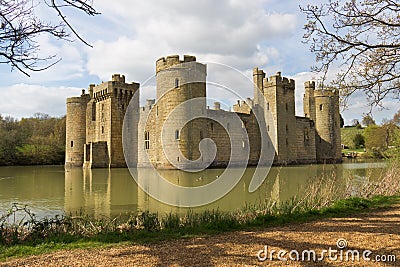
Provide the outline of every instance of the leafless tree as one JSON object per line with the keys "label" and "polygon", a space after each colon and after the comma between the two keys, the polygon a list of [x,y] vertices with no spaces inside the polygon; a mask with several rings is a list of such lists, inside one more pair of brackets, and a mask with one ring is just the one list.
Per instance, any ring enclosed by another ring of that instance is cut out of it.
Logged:
{"label": "leafless tree", "polygon": [[344,1],[326,0],[325,4],[315,5],[308,5],[300,8],[307,17],[307,22],[305,26],[304,42],[310,44],[311,51],[316,55],[317,64],[312,69],[321,74],[326,84],[328,70],[335,69],[338,73],[331,83],[340,88],[344,103],[347,103],[348,97],[355,92],[364,92],[371,106],[382,106],[383,100],[388,97],[398,99],[400,95],[400,74],[399,70],[400,58],[400,2],[396,0],[348,0]]}
{"label": "leafless tree", "polygon": [[[90,46],[77,32],[67,18],[64,11],[68,8],[78,10],[89,16],[93,16],[99,14],[93,6],[93,0],[0,0],[0,63],[9,64],[12,69],[16,69],[28,76],[30,71],[40,71],[48,68],[57,63],[60,59],[57,60],[55,55],[50,55],[44,58],[40,54],[40,45],[37,40],[37,37],[43,34],[47,34],[57,39],[72,41],[73,36],[85,44]],[[38,8],[48,8],[57,13],[58,21],[47,21],[43,18],[38,17]]]}

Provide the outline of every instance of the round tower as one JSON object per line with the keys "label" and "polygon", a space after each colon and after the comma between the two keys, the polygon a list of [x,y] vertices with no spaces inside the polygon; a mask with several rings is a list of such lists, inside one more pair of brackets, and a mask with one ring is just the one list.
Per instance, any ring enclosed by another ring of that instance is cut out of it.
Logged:
{"label": "round tower", "polygon": [[[157,60],[156,65],[157,99],[152,111],[156,113],[155,115],[156,126],[152,125],[148,131],[156,131],[156,136],[159,136],[156,146],[158,150],[157,157],[157,166],[161,168],[167,168],[172,167],[171,163],[176,166],[183,164],[187,164],[187,160],[191,161],[199,159],[200,155],[198,146],[201,139],[206,137],[207,123],[206,119],[190,119],[197,116],[206,116],[206,65],[196,62],[196,57],[186,55],[180,61],[178,54]],[[166,157],[165,152],[175,151],[178,147],[182,155],[175,155]],[[165,124],[167,119],[174,123]],[[193,99],[197,99],[194,101],[188,101]]]}
{"label": "round tower", "polygon": [[68,167],[82,167],[84,160],[84,145],[86,142],[86,112],[87,104],[90,99],[90,95],[85,93],[83,89],[81,97],[75,97],[67,98],[66,105],[66,143],[65,166]]}
{"label": "round tower", "polygon": [[317,132],[316,139],[316,156],[318,161],[323,162],[327,161],[328,162],[340,161],[341,157],[341,148],[340,125],[339,102],[339,96],[338,91],[329,89],[320,89],[314,91],[315,117],[315,128]]}

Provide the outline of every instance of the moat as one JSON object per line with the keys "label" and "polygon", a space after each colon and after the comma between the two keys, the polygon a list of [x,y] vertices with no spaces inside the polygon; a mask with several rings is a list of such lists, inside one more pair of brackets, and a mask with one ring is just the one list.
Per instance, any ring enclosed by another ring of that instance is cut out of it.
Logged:
{"label": "moat", "polygon": [[[0,167],[0,215],[12,206],[12,203],[27,204],[38,217],[51,216],[65,212],[74,214],[81,213],[97,217],[104,216],[114,216],[140,210],[156,211],[161,215],[171,212],[184,213],[188,209],[169,206],[151,198],[138,187],[127,169],[91,169],[74,168],[66,172],[63,166],[30,166],[26,167]],[[306,186],[324,175],[335,176],[339,184],[345,189],[348,180],[354,177],[355,186],[360,185],[367,177],[377,177],[385,166],[385,162],[353,162],[347,161],[342,164],[336,165],[311,165],[280,167],[273,167],[261,187],[253,193],[248,193],[248,186],[255,168],[248,168],[240,181],[230,193],[213,203],[192,210],[217,209],[227,211],[232,211],[247,205],[262,203],[269,200],[278,202],[288,200],[294,196],[303,194]],[[198,173],[188,173],[172,170],[162,172],[163,177],[173,183],[185,186],[200,186],[211,182],[222,173],[223,169],[209,169]]]}

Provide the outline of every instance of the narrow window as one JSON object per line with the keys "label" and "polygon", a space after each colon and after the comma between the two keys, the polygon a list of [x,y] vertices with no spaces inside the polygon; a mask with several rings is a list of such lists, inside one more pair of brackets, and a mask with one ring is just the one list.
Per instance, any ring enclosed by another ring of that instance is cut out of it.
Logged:
{"label": "narrow window", "polygon": [[158,106],[156,106],[156,115],[157,117],[159,113],[158,112]]}
{"label": "narrow window", "polygon": [[204,139],[203,138],[203,132],[204,131],[200,130],[200,140]]}
{"label": "narrow window", "polygon": [[177,77],[175,80],[175,88],[178,88],[179,86],[179,80]]}
{"label": "narrow window", "polygon": [[270,126],[268,124],[267,126],[267,130],[269,133],[270,129]]}
{"label": "narrow window", "polygon": [[287,112],[288,110],[288,104],[286,102],[285,106]]}
{"label": "narrow window", "polygon": [[211,132],[213,132],[214,128],[214,124],[212,123],[210,123]]}
{"label": "narrow window", "polygon": [[104,126],[102,126],[101,129],[101,133],[104,134]]}
{"label": "narrow window", "polygon": [[147,151],[150,147],[150,135],[148,131],[146,131],[145,134],[145,148]]}
{"label": "narrow window", "polygon": [[179,140],[180,136],[180,134],[179,130],[176,130],[175,133],[175,139],[178,140]]}
{"label": "narrow window", "polygon": [[122,105],[122,109],[123,111],[125,107],[123,103]]}
{"label": "narrow window", "polygon": [[74,143],[73,145],[73,141],[71,141],[71,147],[73,147]]}
{"label": "narrow window", "polygon": [[288,133],[288,125],[286,123],[286,133]]}
{"label": "narrow window", "polygon": [[288,147],[288,138],[286,138],[286,144]]}
{"label": "narrow window", "polygon": [[92,121],[96,121],[96,105],[94,102],[92,105]]}
{"label": "narrow window", "polygon": [[271,104],[267,103],[267,110],[270,110],[270,105]]}
{"label": "narrow window", "polygon": [[320,111],[324,110],[323,109],[323,105],[321,103],[319,106]]}

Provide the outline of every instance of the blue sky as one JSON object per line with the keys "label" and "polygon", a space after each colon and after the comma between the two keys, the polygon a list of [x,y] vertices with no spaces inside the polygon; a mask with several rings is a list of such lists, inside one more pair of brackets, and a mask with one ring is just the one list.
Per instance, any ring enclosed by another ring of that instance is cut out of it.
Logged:
{"label": "blue sky", "polygon": [[[54,55],[63,60],[46,71],[31,73],[31,77],[27,77],[4,64],[0,66],[0,114],[13,116],[18,118],[31,116],[36,112],[42,112],[57,116],[65,114],[65,97],[77,95],[91,83],[97,84],[110,79],[113,73],[125,74],[127,81],[143,82],[154,75],[155,62],[158,58],[172,54],[194,54],[200,62],[216,62],[228,65],[239,70],[250,78],[252,68],[257,66],[265,70],[268,76],[281,70],[283,76],[296,79],[296,98],[297,114],[302,116],[302,105],[303,83],[308,80],[318,78],[309,70],[315,61],[314,55],[310,53],[307,45],[301,43],[303,34],[304,16],[299,9],[299,4],[306,4],[306,0],[296,1],[258,0],[249,1],[235,0],[214,1],[210,0],[196,1],[165,0],[161,1],[137,1],[121,0],[115,1],[95,0],[95,7],[103,14],[90,18],[76,12],[66,13],[78,32],[94,47],[90,48],[77,41],[67,42],[53,40],[46,36],[40,36],[41,53],[45,56]],[[354,118],[361,119],[363,113],[367,112],[365,97],[359,93],[353,97],[349,109],[342,112],[347,124]],[[388,100],[384,104],[387,110],[374,110],[374,117],[378,122],[383,118],[391,118],[399,107],[399,103]],[[142,88],[141,99],[154,98],[154,90]],[[51,19],[55,14],[44,8],[40,11],[42,16]],[[250,87],[243,95],[252,98],[252,91]],[[235,99],[225,98],[222,102],[233,104]]]}

